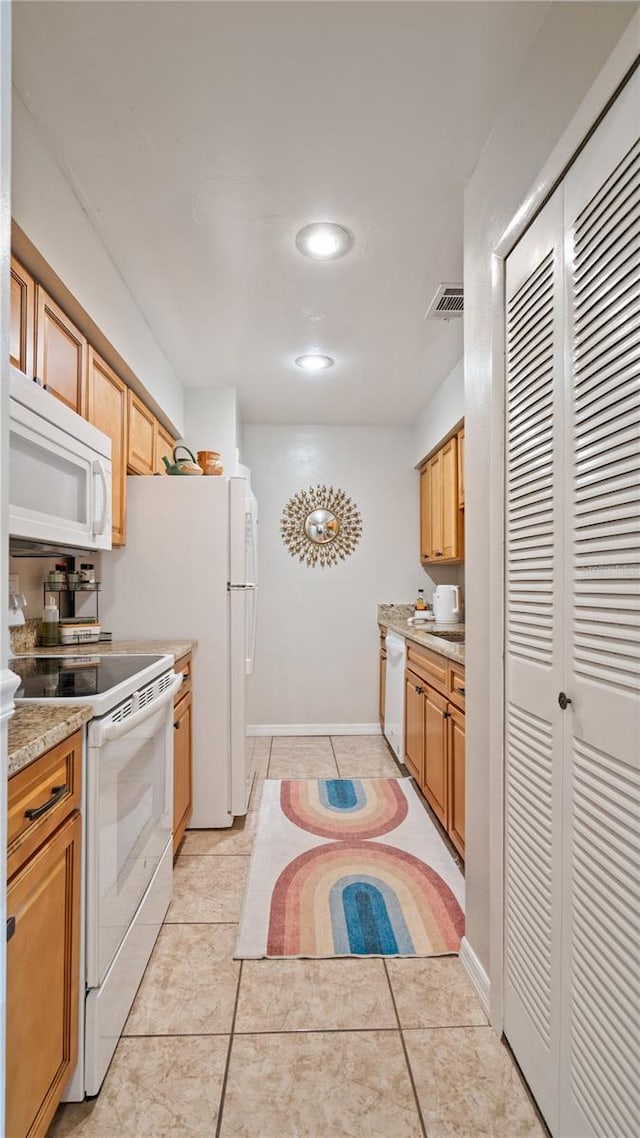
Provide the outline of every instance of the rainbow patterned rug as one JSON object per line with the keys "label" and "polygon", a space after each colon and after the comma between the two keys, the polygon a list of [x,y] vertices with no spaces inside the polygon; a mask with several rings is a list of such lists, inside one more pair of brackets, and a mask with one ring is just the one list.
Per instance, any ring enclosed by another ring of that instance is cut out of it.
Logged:
{"label": "rainbow patterned rug", "polygon": [[266,780],[235,953],[235,958],[366,956],[427,956],[457,953],[464,930],[464,877],[424,807],[410,779],[374,778],[366,779],[292,780]]}

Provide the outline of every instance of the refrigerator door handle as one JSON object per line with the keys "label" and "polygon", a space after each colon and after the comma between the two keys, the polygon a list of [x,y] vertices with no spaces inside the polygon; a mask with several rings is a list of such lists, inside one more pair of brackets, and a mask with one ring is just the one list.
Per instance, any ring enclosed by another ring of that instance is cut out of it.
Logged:
{"label": "refrigerator door handle", "polygon": [[248,618],[250,622],[247,639],[247,643],[249,654],[246,659],[246,675],[253,675],[256,644],[257,626],[258,586],[253,586],[251,590],[250,614]]}

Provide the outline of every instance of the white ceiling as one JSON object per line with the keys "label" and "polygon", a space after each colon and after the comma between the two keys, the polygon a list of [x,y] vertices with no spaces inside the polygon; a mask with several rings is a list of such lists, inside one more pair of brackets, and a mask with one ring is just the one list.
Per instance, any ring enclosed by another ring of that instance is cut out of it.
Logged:
{"label": "white ceiling", "polygon": [[[19,3],[13,5],[15,84],[75,183],[74,188],[183,384],[237,388],[245,422],[408,424],[462,354],[462,322],[422,321],[439,281],[462,280],[462,190],[548,8],[546,3],[236,2]],[[315,219],[334,219],[351,228],[357,242],[350,256],[331,264],[306,261],[293,245],[297,228]],[[292,358],[314,349],[334,356],[336,365],[319,376],[303,375]]]}

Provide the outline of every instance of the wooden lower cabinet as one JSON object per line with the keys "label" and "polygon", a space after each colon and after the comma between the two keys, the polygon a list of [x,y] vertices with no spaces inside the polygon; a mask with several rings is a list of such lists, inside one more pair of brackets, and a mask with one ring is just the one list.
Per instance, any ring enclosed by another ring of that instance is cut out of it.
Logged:
{"label": "wooden lower cabinet", "polygon": [[[8,935],[7,953],[6,1138],[44,1138],[78,1057],[81,815],[74,809],[31,856],[27,855],[9,881],[7,892]],[[9,782],[9,801],[13,793]]]}
{"label": "wooden lower cabinet", "polygon": [[465,717],[463,713],[450,704],[447,722],[448,782],[448,818],[447,827],[450,837],[460,854],[464,857],[465,849]]}
{"label": "wooden lower cabinet", "polygon": [[447,825],[447,709],[447,700],[433,689],[427,686],[424,695],[424,750],[423,789],[426,797],[436,815],[443,825]]}
{"label": "wooden lower cabinet", "polygon": [[[405,679],[405,762],[436,816],[448,833],[457,850],[464,856],[465,846],[465,717],[463,707],[457,706],[451,700],[464,704],[464,668],[428,650],[418,654],[410,647]],[[437,690],[426,678],[437,675],[439,665],[442,670],[442,691]],[[422,666],[426,675],[419,674]]]}
{"label": "wooden lower cabinet", "polygon": [[424,784],[424,688],[419,679],[410,672],[406,670],[405,675],[405,761],[407,766],[420,785]]}
{"label": "wooden lower cabinet", "polygon": [[174,704],[173,801],[173,851],[174,857],[181,842],[192,811],[192,697],[191,656],[187,655],[175,663],[175,671],[183,673],[184,680]]}

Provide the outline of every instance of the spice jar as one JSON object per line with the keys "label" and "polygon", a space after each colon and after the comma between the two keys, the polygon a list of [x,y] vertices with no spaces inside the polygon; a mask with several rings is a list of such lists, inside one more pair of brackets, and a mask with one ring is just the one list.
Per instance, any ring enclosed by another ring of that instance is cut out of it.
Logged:
{"label": "spice jar", "polygon": [[96,583],[94,563],[81,563],[80,568],[80,587],[83,589],[89,589],[95,586]]}
{"label": "spice jar", "polygon": [[56,563],[55,569],[49,571],[48,576],[48,587],[55,591],[65,590],[67,586],[67,568],[65,563]]}

